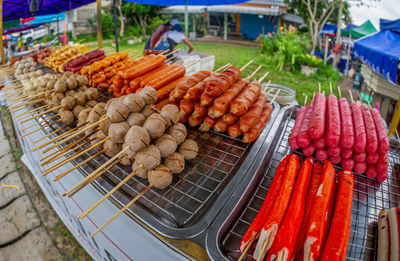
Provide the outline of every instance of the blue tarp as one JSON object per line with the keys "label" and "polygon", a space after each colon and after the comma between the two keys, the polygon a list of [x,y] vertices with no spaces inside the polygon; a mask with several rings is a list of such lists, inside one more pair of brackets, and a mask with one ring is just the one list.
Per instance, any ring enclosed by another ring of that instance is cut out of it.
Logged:
{"label": "blue tarp", "polygon": [[400,57],[400,33],[395,32],[390,30],[385,30],[371,36],[361,39],[355,42],[354,47],[354,54],[360,58],[360,59],[368,64],[376,71],[389,79],[390,82],[396,84],[396,80],[398,69],[398,65]]}
{"label": "blue tarp", "polygon": [[400,19],[394,20],[380,19],[380,30],[384,30],[388,29],[393,30],[400,31]]}
{"label": "blue tarp", "polygon": [[337,28],[337,26],[336,25],[326,24],[325,24],[321,31],[321,33],[325,33],[336,34]]}
{"label": "blue tarp", "polygon": [[55,22],[58,20],[61,21],[65,19],[65,12],[63,12],[58,14],[58,18],[57,19],[57,14],[53,14],[40,16],[36,16],[35,19],[25,23],[26,24],[42,24],[46,23]]}
{"label": "blue tarp", "polygon": [[350,30],[355,28],[359,26],[354,24],[353,24],[349,24],[344,28],[341,30]]}
{"label": "blue tarp", "polygon": [[38,24],[34,25],[22,25],[12,28],[8,28],[4,30],[3,31],[4,36],[5,34],[9,34],[23,31],[30,29],[31,29],[41,26]]}
{"label": "blue tarp", "polygon": [[228,5],[247,2],[250,0],[168,0],[170,1],[162,0],[125,0],[123,1],[130,2],[152,5],[168,6],[177,5],[203,5],[207,6],[216,5]]}

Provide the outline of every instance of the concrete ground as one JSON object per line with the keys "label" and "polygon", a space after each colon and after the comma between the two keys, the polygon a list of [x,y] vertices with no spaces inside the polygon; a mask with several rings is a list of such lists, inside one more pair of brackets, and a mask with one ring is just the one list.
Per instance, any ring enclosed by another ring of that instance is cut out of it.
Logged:
{"label": "concrete ground", "polygon": [[40,188],[29,171],[19,160],[21,153],[18,147],[18,143],[15,137],[9,113],[2,106],[1,110],[0,133],[0,261],[16,260],[21,261],[27,260],[34,261],[81,260],[91,260],[90,256],[80,246],[60,220],[45,197]]}

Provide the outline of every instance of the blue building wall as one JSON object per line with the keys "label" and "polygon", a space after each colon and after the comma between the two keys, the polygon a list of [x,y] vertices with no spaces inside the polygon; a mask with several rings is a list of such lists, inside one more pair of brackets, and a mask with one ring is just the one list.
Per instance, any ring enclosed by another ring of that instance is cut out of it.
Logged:
{"label": "blue building wall", "polygon": [[248,14],[241,14],[241,32],[244,38],[255,39],[263,32],[263,25],[264,27],[264,33],[266,34],[270,32],[276,32],[277,28],[278,18],[276,17],[262,16],[264,17],[260,19],[258,15]]}

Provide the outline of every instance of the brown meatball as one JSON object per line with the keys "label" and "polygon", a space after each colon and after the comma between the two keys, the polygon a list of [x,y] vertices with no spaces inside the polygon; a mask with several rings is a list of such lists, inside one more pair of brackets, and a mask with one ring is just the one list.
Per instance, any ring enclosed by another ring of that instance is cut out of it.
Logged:
{"label": "brown meatball", "polygon": [[95,138],[100,141],[108,137],[101,131],[97,131],[95,134]]}
{"label": "brown meatball", "polygon": [[53,90],[56,82],[58,81],[55,79],[51,79],[47,82],[46,87],[46,89],[51,90]]}
{"label": "brown meatball", "polygon": [[81,105],[77,105],[73,108],[72,112],[73,112],[75,118],[78,119],[80,112],[84,110],[85,108]]}
{"label": "brown meatball", "polygon": [[81,111],[78,116],[78,123],[77,125],[78,127],[86,124],[87,123],[87,119],[91,110],[92,109],[85,109]]}
{"label": "brown meatball", "polygon": [[77,92],[74,97],[75,99],[76,104],[80,105],[84,105],[86,101],[86,96],[85,94],[81,92]]}
{"label": "brown meatball", "polygon": [[121,151],[122,145],[123,144],[113,143],[110,139],[106,141],[105,140],[103,147],[104,149],[108,148],[107,149],[105,153],[109,156],[112,157],[119,153]]}
{"label": "brown meatball", "polygon": [[127,119],[128,124],[131,126],[135,126],[135,125],[139,126],[143,126],[144,123],[146,119],[144,115],[140,113],[130,113],[130,114]]}
{"label": "brown meatball", "polygon": [[66,97],[61,100],[61,104],[62,108],[66,110],[70,110],[74,108],[75,104],[75,99],[72,97],[68,96]]}
{"label": "brown meatball", "polygon": [[172,124],[178,123],[180,118],[179,115],[179,110],[177,106],[173,104],[168,104],[164,106],[163,106],[160,112],[161,117],[162,116],[169,126]]}
{"label": "brown meatball", "polygon": [[131,150],[138,151],[144,149],[150,142],[150,137],[147,131],[147,130],[142,127],[138,126],[132,126],[128,131],[125,137],[125,143],[130,146]]}
{"label": "brown meatball", "polygon": [[92,107],[96,106],[97,102],[98,101],[92,100],[88,101],[84,104],[87,106]]}
{"label": "brown meatball", "polygon": [[179,154],[181,153],[174,152],[173,154],[166,158],[165,157],[164,164],[164,165],[170,169],[172,173],[177,174],[183,171],[185,166],[185,161],[183,155]]}
{"label": "brown meatball", "polygon": [[95,106],[93,106],[96,110],[96,108],[105,109],[105,106],[106,104],[102,102],[97,102],[99,103],[95,104]]}
{"label": "brown meatball", "polygon": [[154,145],[150,145],[145,148],[137,153],[135,157],[135,161],[137,165],[143,164],[143,168],[147,170],[150,170],[156,167],[160,164],[161,160],[161,155],[159,150]]}
{"label": "brown meatball", "polygon": [[180,154],[182,154],[185,160],[189,160],[193,159],[197,156],[198,152],[198,147],[197,143],[193,140],[192,139],[188,139],[180,145],[178,150]]}
{"label": "brown meatball", "polygon": [[121,158],[120,164],[121,163],[123,165],[130,166],[132,165],[132,161],[127,155],[123,155]]}
{"label": "brown meatball", "polygon": [[79,85],[80,86],[84,86],[88,84],[88,79],[87,77],[82,75],[78,75],[76,79]]}
{"label": "brown meatball", "polygon": [[172,136],[179,146],[182,142],[186,141],[185,140],[187,135],[187,130],[185,125],[181,123],[176,123],[169,128],[167,133]]}
{"label": "brown meatball", "polygon": [[120,122],[125,121],[129,114],[129,109],[124,105],[120,103],[115,103],[117,104],[112,103],[108,108],[107,111],[107,115],[111,120],[113,122]]}
{"label": "brown meatball", "polygon": [[146,86],[141,90],[139,94],[143,99],[145,101],[146,105],[151,105],[155,103],[158,97],[157,92],[155,89],[149,86]]}
{"label": "brown meatball", "polygon": [[157,108],[155,106],[151,105],[146,105],[142,110],[141,112],[146,118],[152,114],[153,113],[158,112]]}
{"label": "brown meatball", "polygon": [[76,91],[74,90],[69,90],[65,92],[65,95],[68,96],[74,97],[76,95]]}
{"label": "brown meatball", "polygon": [[69,77],[66,83],[67,84],[67,88],[71,90],[76,88],[78,87],[78,83],[74,77]]}
{"label": "brown meatball", "polygon": [[127,106],[129,109],[131,113],[140,112],[145,105],[145,102],[142,97],[137,94],[133,93],[123,97],[123,104]]}
{"label": "brown meatball", "polygon": [[[137,151],[135,151],[129,148],[126,152],[126,154],[129,158],[133,160],[133,158],[134,160],[137,153]],[[123,149],[124,149],[129,146],[127,143],[123,143],[122,148]]]}
{"label": "brown meatball", "polygon": [[68,78],[69,78],[74,75],[74,73],[69,71],[65,72],[64,71],[63,76],[64,76]]}
{"label": "brown meatball", "polygon": [[89,139],[89,135],[90,136],[95,133],[96,133],[96,129],[95,128],[91,128],[84,131],[86,137],[87,136]]}
{"label": "brown meatball", "polygon": [[143,125],[143,127],[147,130],[149,134],[151,139],[156,139],[160,137],[164,132],[165,131],[166,123],[164,119],[157,113],[153,113],[148,117]]}
{"label": "brown meatball", "polygon": [[105,114],[105,110],[100,108],[95,108],[93,107],[90,112],[88,116],[88,117],[87,121],[91,124],[96,122],[99,121],[101,116]]}
{"label": "brown meatball", "polygon": [[65,97],[63,93],[56,93],[52,95],[51,103],[52,103],[54,107],[61,105],[61,102],[64,97]]}
{"label": "brown meatball", "polygon": [[75,119],[74,116],[74,114],[69,110],[63,110],[59,112],[60,118],[62,122],[68,125],[69,124],[73,123]]}
{"label": "brown meatball", "polygon": [[[105,121],[101,122],[99,126],[102,132],[106,135],[108,135],[109,126],[110,126],[112,122],[111,123],[111,119],[107,118]],[[104,115],[100,118],[102,119],[107,116]]]}
{"label": "brown meatball", "polygon": [[122,100],[119,98],[113,98],[109,100],[108,100],[106,104],[104,109],[107,110],[111,104],[121,103]]}
{"label": "brown meatball", "polygon": [[128,123],[126,122],[122,122],[118,123],[112,123],[109,127],[108,131],[108,135],[114,143],[124,143],[124,139],[126,134],[130,127]]}
{"label": "brown meatball", "polygon": [[88,88],[85,93],[86,95],[87,100],[92,100],[97,98],[98,96],[98,89],[94,88]]}
{"label": "brown meatball", "polygon": [[136,171],[136,174],[135,175],[141,178],[146,178],[148,177],[147,172],[148,174],[148,170],[144,169],[146,168],[140,167],[139,169],[139,165],[141,164],[137,164],[135,160],[132,165],[132,171]]}
{"label": "brown meatball", "polygon": [[169,156],[176,151],[177,147],[177,143],[176,142],[171,136],[167,134],[163,134],[160,138],[157,139],[154,143],[160,151],[162,157],[167,157]]}
{"label": "brown meatball", "polygon": [[150,183],[154,185],[154,187],[161,189],[165,189],[166,188],[172,183],[173,177],[172,173],[171,172],[166,166],[162,165],[161,165],[152,170],[148,171],[148,179]]}
{"label": "brown meatball", "polygon": [[54,86],[55,93],[56,92],[65,92],[67,90],[67,86],[65,81],[61,80],[57,80],[57,81]]}

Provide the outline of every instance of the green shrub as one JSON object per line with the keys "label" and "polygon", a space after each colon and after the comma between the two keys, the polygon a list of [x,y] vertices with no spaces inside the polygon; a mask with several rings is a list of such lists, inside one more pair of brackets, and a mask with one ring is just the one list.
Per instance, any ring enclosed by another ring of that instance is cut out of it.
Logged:
{"label": "green shrub", "polygon": [[323,60],[318,58],[319,57],[313,56],[309,56],[311,55],[307,54],[299,57],[299,63],[310,67],[319,67],[323,62]]}

